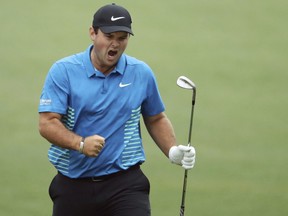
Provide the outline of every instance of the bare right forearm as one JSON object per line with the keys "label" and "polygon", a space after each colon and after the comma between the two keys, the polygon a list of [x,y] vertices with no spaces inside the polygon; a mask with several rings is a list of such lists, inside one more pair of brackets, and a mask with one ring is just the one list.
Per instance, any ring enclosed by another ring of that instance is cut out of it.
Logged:
{"label": "bare right forearm", "polygon": [[39,118],[39,131],[41,135],[42,136],[49,141],[49,142],[61,147],[64,148],[75,150],[79,150],[79,145],[81,140],[81,136],[78,135],[69,130],[65,127],[61,121],[61,116],[60,114],[52,113],[40,113]]}

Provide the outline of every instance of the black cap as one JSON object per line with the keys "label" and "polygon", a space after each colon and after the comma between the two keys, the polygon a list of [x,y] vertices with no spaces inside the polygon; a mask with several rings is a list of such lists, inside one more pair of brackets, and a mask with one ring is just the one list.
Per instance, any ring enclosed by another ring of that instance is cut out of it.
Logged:
{"label": "black cap", "polygon": [[131,28],[132,19],[128,11],[124,8],[115,4],[116,3],[111,3],[113,4],[106,5],[100,8],[94,15],[93,24],[92,24],[94,28],[100,28],[101,31],[105,33],[110,33],[114,32],[121,31],[127,32],[133,35],[134,35]]}

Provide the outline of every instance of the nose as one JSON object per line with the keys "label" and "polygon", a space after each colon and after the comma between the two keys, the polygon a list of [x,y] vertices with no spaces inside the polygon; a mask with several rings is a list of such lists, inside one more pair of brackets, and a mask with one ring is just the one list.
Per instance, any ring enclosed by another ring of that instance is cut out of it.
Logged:
{"label": "nose", "polygon": [[114,48],[118,47],[120,43],[116,40],[113,40],[111,46]]}

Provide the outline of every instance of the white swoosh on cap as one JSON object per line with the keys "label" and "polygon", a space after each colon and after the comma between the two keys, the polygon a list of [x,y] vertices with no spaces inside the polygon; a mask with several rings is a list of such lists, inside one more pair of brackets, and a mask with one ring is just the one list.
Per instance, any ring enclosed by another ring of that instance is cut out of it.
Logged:
{"label": "white swoosh on cap", "polygon": [[126,18],[124,17],[115,17],[115,19],[113,15],[111,18],[111,21],[116,21],[122,19]]}
{"label": "white swoosh on cap", "polygon": [[121,88],[131,85],[132,83],[123,84],[122,81],[119,85],[120,89]]}

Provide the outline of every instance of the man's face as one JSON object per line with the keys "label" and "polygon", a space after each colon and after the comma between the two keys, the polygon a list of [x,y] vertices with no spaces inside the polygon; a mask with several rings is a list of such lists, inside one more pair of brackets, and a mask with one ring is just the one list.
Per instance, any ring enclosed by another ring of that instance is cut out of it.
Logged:
{"label": "man's face", "polygon": [[116,65],[120,57],[125,50],[127,46],[129,37],[129,33],[125,32],[115,32],[107,34],[103,32],[99,29],[96,33],[92,27],[90,29],[90,36],[93,42],[92,58],[92,62],[97,69],[103,72],[105,72],[105,70],[109,69],[115,65]]}

